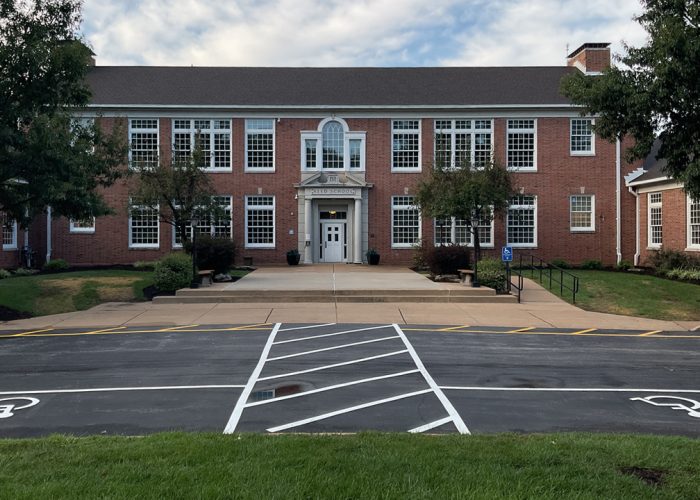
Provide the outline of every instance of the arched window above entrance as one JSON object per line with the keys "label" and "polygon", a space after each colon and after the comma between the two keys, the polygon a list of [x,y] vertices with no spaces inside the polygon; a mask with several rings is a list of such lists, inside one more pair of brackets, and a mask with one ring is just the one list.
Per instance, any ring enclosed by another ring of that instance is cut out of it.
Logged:
{"label": "arched window above entrance", "polygon": [[357,171],[363,171],[365,167],[365,132],[357,131],[350,131],[348,124],[343,119],[333,116],[320,121],[316,131],[301,131],[301,170],[306,171],[334,170]]}
{"label": "arched window above entrance", "polygon": [[322,168],[327,169],[340,169],[344,168],[344,131],[342,125],[336,120],[327,122],[323,127],[322,134]]}

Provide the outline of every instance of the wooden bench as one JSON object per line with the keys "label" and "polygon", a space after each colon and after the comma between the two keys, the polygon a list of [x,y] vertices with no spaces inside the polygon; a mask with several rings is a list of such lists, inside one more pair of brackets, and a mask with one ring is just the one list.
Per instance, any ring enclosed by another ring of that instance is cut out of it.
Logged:
{"label": "wooden bench", "polygon": [[198,275],[201,285],[202,286],[207,287],[212,285],[213,283],[213,278],[214,270],[200,270],[199,272],[198,270]]}
{"label": "wooden bench", "polygon": [[474,270],[464,269],[458,269],[458,274],[459,272],[460,279],[463,284],[467,285],[471,284],[472,278],[474,274]]}

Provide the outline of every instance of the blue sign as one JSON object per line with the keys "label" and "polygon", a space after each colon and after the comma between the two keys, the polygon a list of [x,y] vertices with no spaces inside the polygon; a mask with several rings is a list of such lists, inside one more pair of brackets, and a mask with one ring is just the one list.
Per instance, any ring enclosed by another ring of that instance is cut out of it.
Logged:
{"label": "blue sign", "polygon": [[505,262],[512,262],[513,258],[513,254],[512,247],[508,246],[504,246],[503,248],[502,246],[502,261]]}

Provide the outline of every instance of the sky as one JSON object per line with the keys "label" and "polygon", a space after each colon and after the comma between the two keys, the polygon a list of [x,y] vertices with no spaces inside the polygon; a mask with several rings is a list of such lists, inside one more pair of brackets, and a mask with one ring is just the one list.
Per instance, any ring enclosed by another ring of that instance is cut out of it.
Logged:
{"label": "sky", "polygon": [[586,42],[610,42],[614,53],[623,53],[623,42],[636,47],[645,43],[646,33],[632,18],[643,11],[638,0],[267,0],[84,0],[82,33],[97,55],[97,65],[232,66],[382,66],[556,66],[565,64],[566,54]]}

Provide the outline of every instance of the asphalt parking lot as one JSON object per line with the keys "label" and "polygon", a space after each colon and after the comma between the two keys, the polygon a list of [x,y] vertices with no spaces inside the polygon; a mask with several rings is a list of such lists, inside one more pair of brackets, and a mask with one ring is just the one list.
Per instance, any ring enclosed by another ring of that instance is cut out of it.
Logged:
{"label": "asphalt parking lot", "polygon": [[444,433],[587,431],[677,434],[700,437],[700,333],[626,330],[562,329],[376,324],[261,324],[240,325],[52,330],[0,333],[0,437],[24,437],[56,433],[137,435],[168,430],[231,432],[355,432],[363,430]]}

